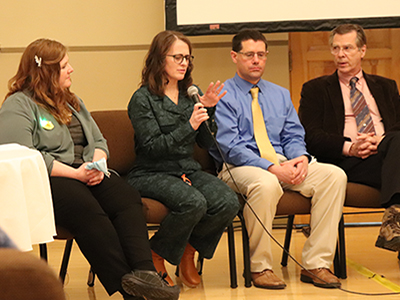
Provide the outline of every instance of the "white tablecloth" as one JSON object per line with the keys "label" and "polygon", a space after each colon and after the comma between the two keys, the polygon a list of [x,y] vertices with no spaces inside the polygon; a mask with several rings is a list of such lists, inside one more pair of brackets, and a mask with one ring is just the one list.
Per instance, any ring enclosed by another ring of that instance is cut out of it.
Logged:
{"label": "white tablecloth", "polygon": [[53,237],[56,233],[52,200],[51,195],[47,170],[41,154],[37,151],[15,144],[9,144],[7,145],[0,145],[0,226],[22,251],[27,251],[32,250],[32,245],[42,243],[53,241]]}

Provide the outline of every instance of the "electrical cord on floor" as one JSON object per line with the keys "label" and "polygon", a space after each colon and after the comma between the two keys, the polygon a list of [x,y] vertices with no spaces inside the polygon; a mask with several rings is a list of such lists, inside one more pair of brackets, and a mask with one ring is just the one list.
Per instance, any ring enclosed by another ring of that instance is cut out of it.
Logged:
{"label": "electrical cord on floor", "polygon": [[[315,275],[308,270],[290,254],[290,252],[283,247],[280,243],[268,230],[265,226],[244,195],[241,191],[239,187],[232,174],[228,164],[225,159],[221,149],[206,120],[206,122],[204,122],[206,126],[208,131],[212,137],[215,145],[223,161],[223,164],[227,170],[232,181],[236,189],[240,195],[243,201],[248,207],[264,230],[273,241],[293,260],[300,268],[304,270],[310,274],[311,278],[314,277],[320,280],[325,283],[329,284],[329,283]],[[376,293],[368,293],[353,291],[332,285],[330,288],[338,289],[344,292],[354,294],[368,296],[380,296],[399,295],[400,292]]]}

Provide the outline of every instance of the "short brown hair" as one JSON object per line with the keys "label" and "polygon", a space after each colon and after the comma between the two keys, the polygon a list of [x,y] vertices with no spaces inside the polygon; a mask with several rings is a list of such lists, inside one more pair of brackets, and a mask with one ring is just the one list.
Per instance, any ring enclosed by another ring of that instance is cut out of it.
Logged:
{"label": "short brown hair", "polygon": [[[141,87],[147,85],[150,92],[161,97],[164,96],[164,91],[165,87],[168,82],[165,70],[165,62],[167,54],[175,40],[181,40],[188,45],[190,54],[192,54],[192,46],[190,41],[186,36],[179,32],[166,30],[168,31],[163,31],[156,35],[153,39],[146,57],[145,64],[142,73]],[[187,70],[183,79],[177,83],[180,90],[186,93],[187,89],[191,86],[193,82],[191,74],[193,67],[193,63],[189,61]]]}
{"label": "short brown hair", "polygon": [[357,33],[356,42],[358,48],[360,48],[366,45],[367,41],[365,33],[363,29],[360,25],[354,24],[342,24],[333,29],[330,33],[329,40],[329,45],[331,46],[333,42],[333,39],[336,34],[342,35],[354,31]]}
{"label": "short brown hair", "polygon": [[232,40],[232,49],[234,52],[238,52],[242,50],[242,42],[245,41],[249,40],[260,41],[260,40],[264,42],[266,50],[267,50],[268,46],[267,41],[265,37],[260,31],[252,29],[244,29],[235,35]]}

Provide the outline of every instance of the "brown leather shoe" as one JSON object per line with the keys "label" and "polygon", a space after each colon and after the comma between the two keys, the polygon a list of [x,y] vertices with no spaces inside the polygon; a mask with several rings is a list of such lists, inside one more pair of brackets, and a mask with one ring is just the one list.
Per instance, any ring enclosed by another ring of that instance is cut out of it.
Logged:
{"label": "brown leather shoe", "polygon": [[162,278],[165,273],[166,275],[167,276],[163,279],[166,280],[169,284],[170,286],[174,286],[174,284],[172,280],[169,276],[165,267],[164,260],[164,259],[152,250],[151,250],[154,267],[156,268],[157,272],[157,273],[161,273],[162,276]]}
{"label": "brown leather shoe", "polygon": [[284,289],[286,286],[285,282],[284,282],[275,275],[272,270],[267,269],[263,271],[256,273],[257,272],[251,273],[252,280],[255,287],[267,289]]}
{"label": "brown leather shoe", "polygon": [[307,283],[311,283],[318,287],[325,288],[337,288],[341,286],[341,284],[339,280],[329,269],[325,268],[316,268],[318,269],[301,270],[301,281]]}
{"label": "brown leather shoe", "polygon": [[195,266],[194,262],[194,258],[196,250],[189,244],[187,244],[179,266],[179,277],[184,284],[189,287],[193,288],[197,286],[201,283],[201,278],[196,267]]}

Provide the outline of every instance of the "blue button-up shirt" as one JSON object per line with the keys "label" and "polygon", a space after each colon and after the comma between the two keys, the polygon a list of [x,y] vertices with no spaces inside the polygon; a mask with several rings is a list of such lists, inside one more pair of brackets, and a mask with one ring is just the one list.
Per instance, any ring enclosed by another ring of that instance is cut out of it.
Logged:
{"label": "blue button-up shirt", "polygon": [[[217,140],[227,163],[237,166],[254,166],[268,169],[273,163],[260,157],[260,153],[255,140],[254,135],[252,113],[251,105],[252,101],[250,90],[254,85],[241,78],[236,74],[234,78],[226,80],[224,89],[229,92],[218,102],[215,116],[218,127],[217,136]],[[276,152],[283,155],[289,159],[293,159],[302,155],[309,155],[306,150],[304,139],[304,130],[299,120],[296,112],[291,101],[290,94],[288,90],[270,82],[261,79],[257,85],[259,88],[259,101],[263,114],[269,139]],[[210,152],[220,166],[223,161],[220,154],[214,146]]]}

